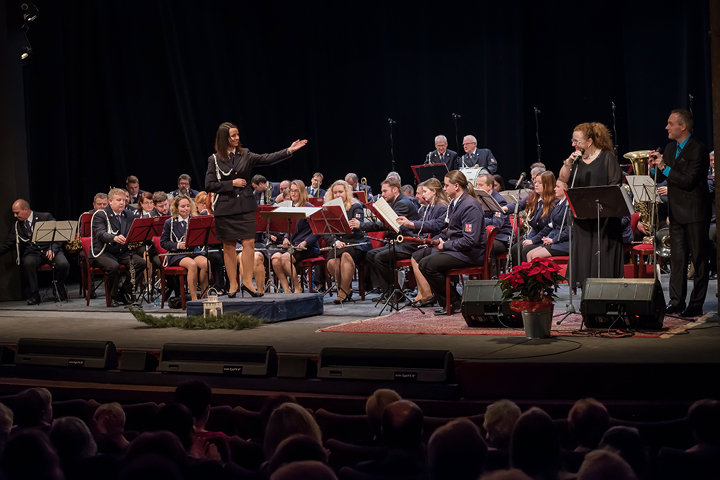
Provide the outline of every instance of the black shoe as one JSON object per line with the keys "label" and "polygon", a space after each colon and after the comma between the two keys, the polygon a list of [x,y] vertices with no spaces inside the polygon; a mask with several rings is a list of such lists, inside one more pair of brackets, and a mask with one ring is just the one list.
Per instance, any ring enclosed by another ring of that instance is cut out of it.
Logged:
{"label": "black shoe", "polygon": [[97,295],[94,291],[90,293],[90,299],[97,299]]}
{"label": "black shoe", "polygon": [[[260,292],[255,292],[251,290],[243,284],[242,283],[240,291],[243,297],[244,297],[244,293],[248,293],[251,297],[256,298],[264,296],[264,293]],[[234,298],[234,296],[227,295],[231,298]]]}
{"label": "black shoe", "polygon": [[698,317],[703,315],[703,312],[702,307],[688,307],[679,315],[682,317],[694,317],[692,318]]}
{"label": "black shoe", "polygon": [[112,299],[110,305],[111,308],[115,308],[120,306],[119,302],[115,299]]}
{"label": "black shoe", "polygon": [[434,306],[436,302],[436,298],[434,296],[432,297],[426,301],[421,302],[416,305],[416,307],[421,308],[426,308]]}
{"label": "black shoe", "polygon": [[666,308],[665,314],[678,314],[684,311],[685,307],[684,306],[670,305]]}
{"label": "black shoe", "polygon": [[132,294],[128,292],[126,292],[122,294],[121,298],[124,305],[129,305],[133,303],[132,300]]}
{"label": "black shoe", "polygon": [[36,293],[37,294],[32,295],[30,299],[28,299],[27,304],[28,305],[38,305],[41,303],[41,299],[40,295]]}

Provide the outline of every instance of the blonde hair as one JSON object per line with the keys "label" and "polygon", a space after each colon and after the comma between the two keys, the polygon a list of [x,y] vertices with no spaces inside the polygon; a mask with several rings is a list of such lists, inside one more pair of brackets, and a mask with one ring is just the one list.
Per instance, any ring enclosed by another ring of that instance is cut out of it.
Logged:
{"label": "blonde hair", "polygon": [[173,198],[170,208],[170,213],[173,218],[179,216],[179,204],[181,200],[188,200],[191,208],[190,217],[198,216],[197,207],[195,203],[192,198],[187,195],[183,194]]}
{"label": "blonde hair", "polygon": [[117,188],[113,188],[109,191],[108,196],[108,200],[112,200],[115,197],[120,197],[125,198],[125,195],[127,191],[125,189]]}
{"label": "blonde hair", "polygon": [[303,434],[309,436],[322,444],[322,435],[319,426],[311,414],[303,407],[295,403],[284,403],[277,408],[271,415],[265,431],[264,448],[266,458],[270,459],[277,449],[278,445],[285,439],[295,434]]}
{"label": "blonde hair", "polygon": [[324,200],[326,202],[333,200],[333,191],[336,186],[341,185],[345,188],[346,198],[344,202],[345,211],[349,211],[354,203],[359,203],[359,201],[353,196],[352,189],[346,181],[342,180],[336,180],[330,187],[326,192]]}
{"label": "blonde hair", "polygon": [[[303,181],[298,179],[291,181],[289,186],[295,185],[299,191],[299,199],[295,206],[304,207],[308,202],[308,196],[307,192],[306,187]],[[288,192],[289,190],[290,187],[288,187]]]}

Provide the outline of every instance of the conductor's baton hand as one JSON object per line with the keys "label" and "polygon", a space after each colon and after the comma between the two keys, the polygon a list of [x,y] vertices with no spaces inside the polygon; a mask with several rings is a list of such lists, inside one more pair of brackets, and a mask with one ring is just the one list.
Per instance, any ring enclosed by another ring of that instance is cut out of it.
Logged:
{"label": "conductor's baton hand", "polygon": [[297,140],[292,143],[292,144],[288,149],[288,150],[291,154],[303,147],[307,144],[307,140]]}

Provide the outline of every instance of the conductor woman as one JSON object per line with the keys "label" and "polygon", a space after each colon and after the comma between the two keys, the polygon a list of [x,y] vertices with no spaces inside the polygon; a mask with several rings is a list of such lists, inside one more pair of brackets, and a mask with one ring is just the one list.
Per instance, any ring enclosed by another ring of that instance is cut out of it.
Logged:
{"label": "conductor woman", "polygon": [[227,296],[234,298],[238,290],[237,279],[237,259],[235,249],[236,241],[240,240],[243,248],[241,253],[242,273],[242,283],[240,289],[254,297],[263,296],[253,287],[252,278],[254,255],[255,227],[255,211],[257,207],[250,181],[253,167],[272,165],[289,158],[293,153],[307,144],[307,140],[296,140],[289,148],[270,154],[255,154],[240,145],[238,127],[227,122],[220,125],[216,134],[215,147],[215,154],[209,157],[205,183],[205,190],[215,193],[214,206],[216,237],[223,242],[223,252],[226,270],[230,284]]}

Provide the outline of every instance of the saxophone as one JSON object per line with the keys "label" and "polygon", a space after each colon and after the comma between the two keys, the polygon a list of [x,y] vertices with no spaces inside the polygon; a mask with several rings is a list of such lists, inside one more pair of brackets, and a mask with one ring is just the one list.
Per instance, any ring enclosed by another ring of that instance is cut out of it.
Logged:
{"label": "saxophone", "polygon": [[271,205],[272,191],[272,187],[269,181],[268,181],[266,185],[265,196],[265,204],[267,205]]}
{"label": "saxophone", "polygon": [[[648,162],[650,150],[642,150],[625,153],[623,157],[631,161],[634,175],[648,175],[649,171],[648,166]],[[653,223],[653,202],[643,201],[635,201],[633,205],[636,211],[640,213],[640,221],[652,232],[654,226]],[[643,243],[648,244],[654,243],[651,234],[643,238]]]}

